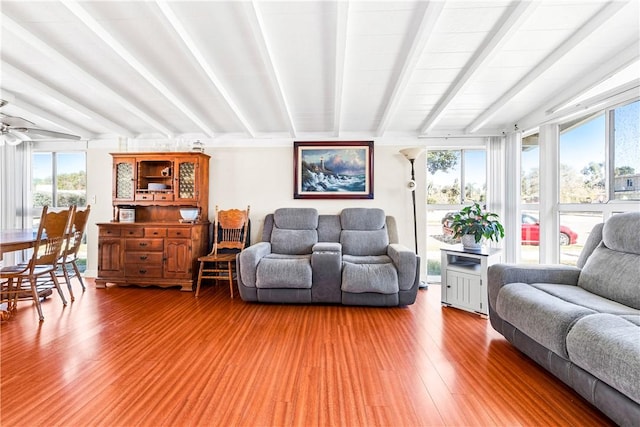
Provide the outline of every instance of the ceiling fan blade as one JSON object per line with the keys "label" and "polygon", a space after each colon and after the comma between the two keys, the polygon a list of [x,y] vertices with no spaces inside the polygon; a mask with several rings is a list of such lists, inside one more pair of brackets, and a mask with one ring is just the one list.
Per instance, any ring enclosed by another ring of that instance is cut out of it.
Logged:
{"label": "ceiling fan blade", "polygon": [[8,126],[13,127],[28,127],[36,124],[21,117],[13,116],[8,115],[3,113],[0,113],[1,118],[1,122]]}
{"label": "ceiling fan blade", "polygon": [[14,128],[11,130],[18,132],[25,133],[29,133],[37,135],[52,137],[52,138],[65,139],[79,140],[82,138],[76,135],[59,132],[41,129],[33,128],[22,127],[20,128]]}

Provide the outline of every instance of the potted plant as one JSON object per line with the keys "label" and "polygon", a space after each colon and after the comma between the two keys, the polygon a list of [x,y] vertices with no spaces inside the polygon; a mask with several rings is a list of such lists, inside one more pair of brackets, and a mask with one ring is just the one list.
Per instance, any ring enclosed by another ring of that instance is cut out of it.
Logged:
{"label": "potted plant", "polygon": [[462,243],[465,248],[474,249],[479,249],[486,240],[500,241],[498,240],[504,237],[504,229],[497,214],[483,210],[479,203],[475,202],[474,204],[463,208],[461,211],[453,215],[450,227],[454,233],[453,238],[460,238]]}

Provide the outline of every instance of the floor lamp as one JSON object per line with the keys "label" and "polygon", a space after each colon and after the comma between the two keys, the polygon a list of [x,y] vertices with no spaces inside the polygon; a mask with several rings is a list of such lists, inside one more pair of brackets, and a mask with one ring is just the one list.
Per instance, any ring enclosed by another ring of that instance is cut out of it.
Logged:
{"label": "floor lamp", "polygon": [[[411,177],[409,182],[408,187],[411,192],[412,196],[413,210],[413,219],[415,246],[415,251],[418,255],[418,245],[417,226],[416,203],[415,191],[416,187],[415,176],[414,163],[416,158],[425,151],[425,148],[419,147],[412,147],[410,148],[405,148],[400,150],[400,153],[403,154],[406,159],[408,159],[411,164]],[[427,287],[426,283],[421,281],[420,283],[420,287]]]}

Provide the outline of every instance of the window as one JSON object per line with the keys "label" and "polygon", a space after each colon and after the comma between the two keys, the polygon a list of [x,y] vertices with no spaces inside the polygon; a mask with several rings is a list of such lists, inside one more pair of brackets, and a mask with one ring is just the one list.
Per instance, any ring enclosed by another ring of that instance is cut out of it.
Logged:
{"label": "window", "polygon": [[443,244],[455,243],[452,237],[445,229],[444,219],[447,213],[457,211],[473,200],[482,203],[486,202],[487,179],[487,162],[486,149],[475,149],[431,150],[427,151],[427,259],[426,265],[428,281],[433,282],[440,282],[441,259],[440,250]]}
{"label": "window", "polygon": [[605,115],[601,114],[594,117],[590,117],[585,120],[561,126],[560,135],[560,203],[605,203],[608,199],[606,192],[605,148],[606,144]]}
{"label": "window", "polygon": [[32,197],[34,210],[39,211],[45,205],[52,207],[68,207],[72,205],[86,206],[86,154],[82,152],[34,152],[32,156]]}
{"label": "window", "polygon": [[[86,176],[86,153],[78,151],[57,152],[53,151],[33,151],[31,157],[32,164],[31,193],[34,229],[38,226],[43,206],[48,205],[51,209],[64,208],[74,205],[85,208],[87,199],[86,192],[87,181]],[[82,243],[79,252],[78,268],[82,273],[86,267],[86,243]]]}
{"label": "window", "polygon": [[[560,203],[605,203],[611,200],[640,200],[640,138],[640,100],[611,110],[604,113],[562,125],[560,131]],[[611,137],[607,139],[607,117],[612,128]],[[613,182],[610,182],[607,170],[613,170]],[[610,155],[606,155],[607,149]]]}
{"label": "window", "polygon": [[617,205],[627,206],[626,211],[632,206],[615,202],[640,200],[640,126],[640,100],[560,125],[559,153],[560,165],[559,223],[560,227],[560,263],[574,265],[593,226],[607,218],[612,214]]}
{"label": "window", "polygon": [[462,204],[469,201],[485,202],[486,198],[486,151],[475,149],[462,150],[435,150],[427,152],[427,204]]}
{"label": "window", "polygon": [[640,101],[635,102],[612,110],[613,122],[614,180],[613,191],[615,200],[640,200]]}

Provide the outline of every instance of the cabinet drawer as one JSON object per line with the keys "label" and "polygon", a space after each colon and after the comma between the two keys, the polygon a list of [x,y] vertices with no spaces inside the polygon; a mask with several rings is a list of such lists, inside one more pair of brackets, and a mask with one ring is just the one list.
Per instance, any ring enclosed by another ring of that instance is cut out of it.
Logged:
{"label": "cabinet drawer", "polygon": [[144,236],[147,237],[166,237],[167,233],[167,229],[162,227],[145,227],[144,232]]}
{"label": "cabinet drawer", "polygon": [[110,227],[109,228],[99,227],[99,236],[102,237],[120,237],[121,233],[121,229],[120,228]]}
{"label": "cabinet drawer", "polygon": [[163,239],[135,239],[126,239],[125,244],[125,249],[128,251],[163,251]]}
{"label": "cabinet drawer", "polygon": [[173,238],[190,238],[191,236],[191,229],[189,228],[167,228],[167,236]]}
{"label": "cabinet drawer", "polygon": [[155,193],[157,194],[153,194],[153,200],[158,201],[172,201],[175,199],[174,198],[173,194],[165,193]]}
{"label": "cabinet drawer", "polygon": [[125,264],[125,276],[128,278],[162,278],[162,265],[137,264],[131,263],[129,264]]}
{"label": "cabinet drawer", "polygon": [[146,265],[147,263],[150,265],[162,265],[163,259],[163,252],[144,252],[128,251],[126,255],[126,263],[140,263]]}
{"label": "cabinet drawer", "polygon": [[154,195],[150,193],[136,193],[135,198],[136,201],[153,201],[154,199]]}
{"label": "cabinet drawer", "polygon": [[144,236],[142,228],[126,228],[122,230],[122,234],[120,234],[124,237],[142,237]]}

